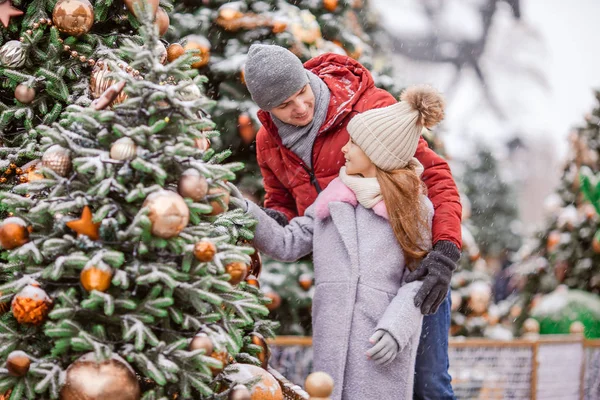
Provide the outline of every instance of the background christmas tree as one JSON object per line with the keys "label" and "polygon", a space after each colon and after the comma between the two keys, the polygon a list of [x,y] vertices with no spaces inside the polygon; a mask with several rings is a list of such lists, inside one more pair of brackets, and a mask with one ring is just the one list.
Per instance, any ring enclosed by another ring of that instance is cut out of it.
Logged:
{"label": "background christmas tree", "polygon": [[[559,285],[596,294],[600,293],[600,244],[596,235],[599,225],[599,218],[596,210],[584,194],[580,180],[587,181],[586,185],[595,180],[594,175],[599,172],[600,130],[600,108],[598,107],[585,117],[585,124],[572,132],[569,137],[570,151],[559,187],[546,201],[547,223],[536,235],[521,248],[519,265],[517,270],[522,291],[523,310],[517,321],[517,328],[521,326],[543,299],[543,295],[553,292]],[[596,92],[596,97],[600,102],[600,92]],[[587,326],[586,333],[590,333],[591,327]],[[564,294],[569,291],[561,289]]]}
{"label": "background christmas tree", "polygon": [[187,0],[177,6],[171,18],[174,29],[169,38],[181,39],[185,49],[199,49],[203,55],[202,61],[195,65],[209,78],[207,94],[217,101],[210,115],[222,129],[223,135],[212,145],[216,148],[233,150],[232,160],[246,162],[246,171],[240,183],[246,194],[255,195],[259,201],[262,194],[261,176],[255,158],[254,139],[260,125],[256,115],[258,108],[252,101],[244,83],[243,69],[249,47],[254,43],[276,44],[288,48],[303,61],[327,52],[332,52],[353,57],[363,64],[373,73],[377,85],[397,94],[397,90],[388,74],[389,67],[381,56],[375,56],[373,39],[366,33],[374,30],[373,14],[368,5],[360,1],[316,0],[288,1],[278,0],[258,1],[246,0],[231,2],[212,0]]}
{"label": "background christmas tree", "polygon": [[[87,397],[121,399],[212,398],[213,393],[248,395],[245,386],[233,386],[237,383],[263,382],[250,390],[273,394],[281,390],[272,376],[252,364],[266,366],[268,350],[262,335],[271,335],[272,324],[261,319],[269,312],[263,305],[268,302],[255,287],[245,281],[253,249],[240,243],[251,238],[254,221],[239,210],[228,211],[228,192],[225,181],[233,180],[240,163],[222,163],[228,154],[195,148],[195,140],[216,137],[212,122],[206,118],[204,108],[209,102],[199,89],[206,80],[189,66],[200,58],[187,55],[163,66],[162,52],[151,22],[142,28],[144,46],[127,39],[117,55],[107,50],[104,63],[113,72],[108,76],[115,81],[91,106],[71,105],[54,125],[37,127],[43,154],[37,180],[17,185],[12,192],[0,192],[0,197],[14,215],[0,223],[0,244],[10,251],[8,261],[0,267],[8,282],[0,287],[1,300],[10,310],[0,320],[1,349],[0,394],[11,391],[11,399],[57,398],[66,399]],[[134,9],[136,14],[149,21],[153,15],[152,7]],[[126,61],[138,76],[118,66]],[[91,382],[81,377],[90,375],[99,381]]]}

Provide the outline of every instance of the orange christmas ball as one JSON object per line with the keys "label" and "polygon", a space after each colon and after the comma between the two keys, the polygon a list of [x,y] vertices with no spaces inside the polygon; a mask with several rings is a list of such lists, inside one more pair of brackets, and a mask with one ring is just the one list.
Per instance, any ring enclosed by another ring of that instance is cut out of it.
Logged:
{"label": "orange christmas ball", "polygon": [[214,376],[218,375],[224,369],[227,364],[229,359],[229,354],[225,351],[221,351],[223,352],[214,352],[209,356],[221,362],[222,363],[222,367],[211,367],[210,369]]}
{"label": "orange christmas ball", "polygon": [[338,5],[338,0],[323,0],[323,6],[327,11],[334,12]]}
{"label": "orange christmas ball", "polygon": [[25,376],[29,370],[31,362],[30,358],[25,352],[21,351],[12,351],[8,356],[6,362],[6,367],[10,375],[14,376],[19,377]]}
{"label": "orange christmas ball", "polygon": [[253,275],[249,275],[246,279],[246,283],[251,286],[258,288],[260,288],[260,285],[258,279]]}
{"label": "orange christmas ball", "polygon": [[225,266],[226,271],[230,276],[229,282],[233,285],[237,285],[246,278],[248,271],[248,267],[245,263],[241,262],[233,262]]}
{"label": "orange christmas ball", "polygon": [[267,304],[266,305],[267,309],[271,311],[272,311],[278,308],[281,304],[281,298],[277,293],[273,292],[268,292],[264,294],[267,298],[271,299],[271,303]]}
{"label": "orange christmas ball", "polygon": [[238,128],[239,134],[243,142],[247,145],[253,142],[256,136],[256,132],[252,123],[250,116],[246,113],[241,113],[238,118]]}
{"label": "orange christmas ball", "polygon": [[208,181],[199,171],[193,168],[190,168],[183,172],[178,183],[178,191],[181,196],[190,198],[195,202],[202,200],[208,192]]}
{"label": "orange christmas ball", "polygon": [[40,288],[38,284],[30,284],[19,292],[13,299],[11,307],[12,307],[13,317],[21,324],[27,324],[38,325],[44,322],[50,310],[52,303],[52,301],[45,291]]}
{"label": "orange christmas ball", "polygon": [[174,43],[174,44],[169,45],[167,49],[167,58],[168,62],[172,62],[181,56],[185,53],[185,49],[182,45],[178,43]]}
{"label": "orange christmas ball", "polygon": [[266,341],[262,335],[256,332],[251,334],[251,343],[262,348],[256,356],[261,363],[262,368],[267,369],[271,353]]}
{"label": "orange christmas ball", "polygon": [[194,337],[190,343],[189,348],[190,351],[199,350],[205,350],[204,354],[209,355],[213,353],[214,347],[212,340],[204,333],[199,333]]}
{"label": "orange christmas ball", "polygon": [[234,364],[236,372],[228,373],[228,378],[235,382],[245,382],[259,379],[258,383],[253,386],[250,390],[251,396],[251,400],[282,400],[284,399],[281,387],[278,381],[268,372],[264,369],[250,364],[238,364]]}
{"label": "orange christmas ball", "polygon": [[216,246],[211,242],[203,240],[196,243],[194,249],[194,255],[199,261],[204,262],[209,262],[213,260],[215,254],[216,254],[217,250]]}
{"label": "orange christmas ball", "polygon": [[243,17],[243,13],[235,8],[230,6],[224,5],[219,9],[219,13],[218,17],[226,21],[232,21],[239,18]]}
{"label": "orange christmas ball", "polygon": [[300,286],[304,291],[308,291],[312,286],[313,282],[312,276],[309,274],[302,274],[299,278],[298,282]]}
{"label": "orange christmas ball", "polygon": [[166,33],[170,25],[170,19],[168,15],[162,8],[158,8],[158,10],[156,14],[155,24],[157,25],[159,31],[159,35],[162,36]]}
{"label": "orange christmas ball", "polygon": [[275,21],[272,25],[272,32],[276,34],[284,32],[287,28],[287,23],[278,21]]}
{"label": "orange christmas ball", "polygon": [[229,192],[225,189],[220,187],[214,187],[209,189],[208,193],[210,200],[209,202],[213,209],[213,211],[208,215],[214,216],[218,215],[227,211],[229,206],[230,196]]}
{"label": "orange christmas ball", "polygon": [[29,232],[27,225],[23,219],[16,217],[9,217],[0,224],[0,245],[3,249],[10,250],[21,246],[29,241]]}
{"label": "orange christmas ball", "polygon": [[190,66],[193,68],[201,68],[207,65],[210,59],[210,42],[203,37],[199,36],[192,36],[187,38],[187,42],[185,46],[184,45],[184,50],[197,50],[196,56],[200,57],[200,60],[195,62]]}
{"label": "orange christmas ball", "polygon": [[110,287],[112,278],[112,271],[110,267],[98,268],[100,267],[91,266],[83,269],[80,275],[80,279],[81,283],[85,290],[89,292],[93,290],[104,292]]}

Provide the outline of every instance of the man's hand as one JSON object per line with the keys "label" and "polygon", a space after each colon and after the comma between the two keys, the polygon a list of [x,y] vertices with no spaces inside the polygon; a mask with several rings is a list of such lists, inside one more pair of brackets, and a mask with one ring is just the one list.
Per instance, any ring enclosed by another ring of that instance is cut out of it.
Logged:
{"label": "man's hand", "polygon": [[456,263],[460,257],[460,250],[451,241],[439,241],[434,247],[432,251],[422,260],[418,268],[409,274],[405,280],[408,283],[418,280],[423,280],[423,284],[415,297],[415,306],[421,308],[421,311],[424,315],[435,314],[439,307],[446,297],[450,288],[450,283],[453,271],[457,268]]}
{"label": "man's hand", "polygon": [[371,344],[375,344],[372,348],[368,350],[366,354],[368,358],[373,360],[376,364],[385,366],[392,362],[396,357],[399,350],[399,346],[395,339],[387,331],[379,329],[375,333],[369,340]]}

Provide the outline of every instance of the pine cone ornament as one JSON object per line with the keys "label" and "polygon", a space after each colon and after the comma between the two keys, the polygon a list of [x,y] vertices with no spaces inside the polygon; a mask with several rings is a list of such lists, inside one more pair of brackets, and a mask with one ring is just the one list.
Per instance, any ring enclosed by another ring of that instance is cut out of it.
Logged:
{"label": "pine cone ornament", "polygon": [[19,324],[27,324],[38,325],[44,322],[50,310],[52,303],[52,301],[45,291],[40,288],[38,284],[34,283],[29,285],[19,292],[14,298],[12,302],[12,312]]}

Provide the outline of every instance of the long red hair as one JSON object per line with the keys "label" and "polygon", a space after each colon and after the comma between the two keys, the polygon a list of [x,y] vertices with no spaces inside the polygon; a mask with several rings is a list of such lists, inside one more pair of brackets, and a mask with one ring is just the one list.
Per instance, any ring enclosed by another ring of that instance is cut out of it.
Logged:
{"label": "long red hair", "polygon": [[377,167],[376,177],[379,183],[383,199],[385,203],[393,231],[404,253],[406,265],[411,272],[415,269],[422,258],[427,254],[424,234],[428,228],[428,224],[421,200],[421,194],[426,194],[426,188],[411,164],[405,168],[392,171],[385,171]]}

